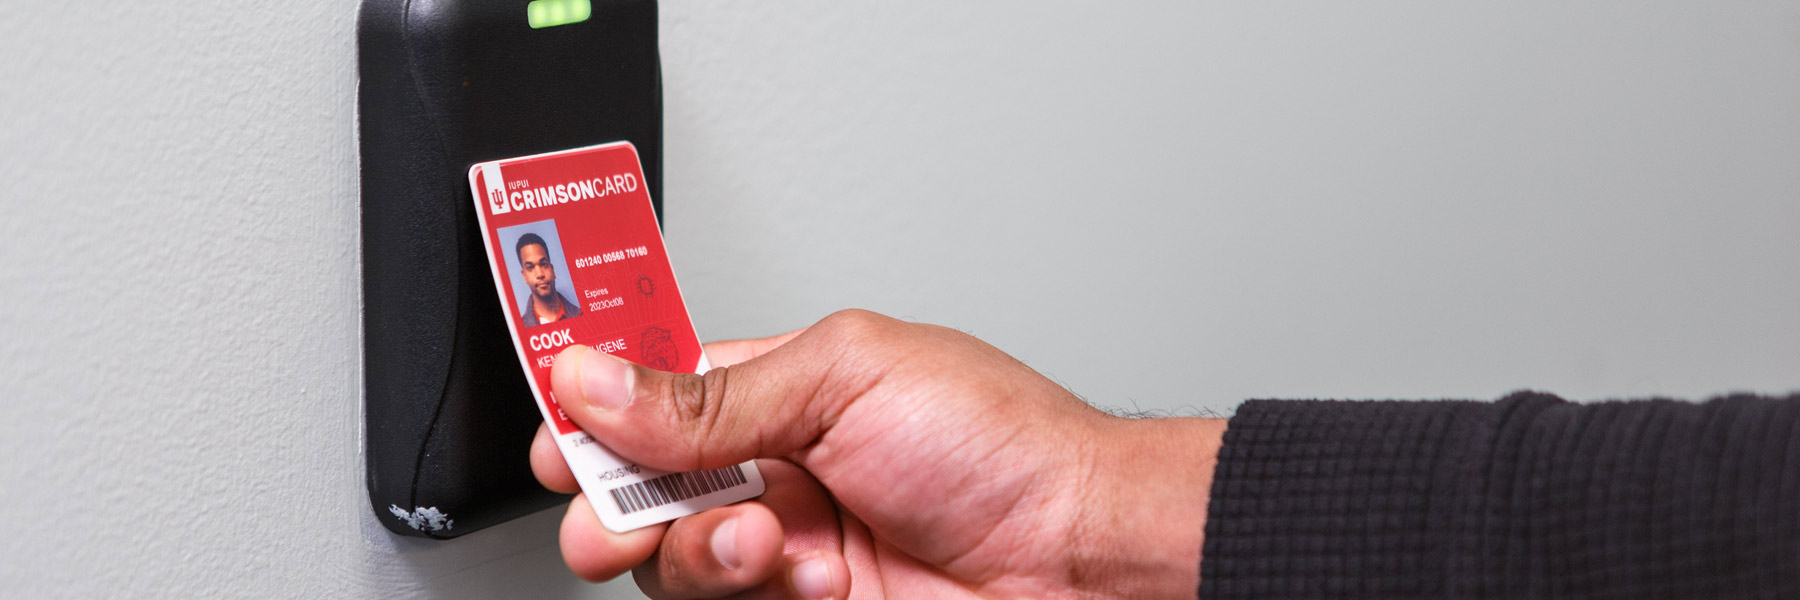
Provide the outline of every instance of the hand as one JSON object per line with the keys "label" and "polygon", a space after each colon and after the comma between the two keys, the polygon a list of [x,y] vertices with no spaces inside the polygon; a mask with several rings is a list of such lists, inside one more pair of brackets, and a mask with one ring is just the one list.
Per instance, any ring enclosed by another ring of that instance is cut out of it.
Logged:
{"label": "hand", "polygon": [[[703,376],[659,372],[577,346],[558,355],[552,386],[569,418],[621,455],[650,467],[673,471],[713,469],[757,458],[769,488],[760,499],[706,511],[668,523],[617,535],[602,527],[584,496],[573,500],[561,529],[562,553],[571,570],[590,580],[608,580],[631,568],[644,593],[657,598],[755,597],[759,598],[1192,597],[1197,588],[1206,499],[1224,422],[1216,419],[1123,419],[1100,412],[1022,363],[971,336],[947,328],[902,322],[864,311],[844,311],[799,332],[768,339],[714,344],[706,349],[718,367]],[[532,451],[533,470],[548,488],[572,493],[578,488],[548,433],[541,429]]]}

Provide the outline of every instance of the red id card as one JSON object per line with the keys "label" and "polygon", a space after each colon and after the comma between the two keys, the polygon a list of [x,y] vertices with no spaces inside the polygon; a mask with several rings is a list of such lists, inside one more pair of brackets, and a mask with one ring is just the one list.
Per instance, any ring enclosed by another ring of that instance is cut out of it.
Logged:
{"label": "red id card", "polygon": [[658,370],[699,374],[710,368],[686,309],[666,251],[635,147],[628,141],[476,164],[469,169],[470,184],[501,306],[533,393],[562,453],[605,527],[620,533],[761,495],[765,486],[753,461],[710,471],[666,473],[625,461],[570,421],[559,408],[552,392],[550,374],[557,353],[571,344],[582,344]]}

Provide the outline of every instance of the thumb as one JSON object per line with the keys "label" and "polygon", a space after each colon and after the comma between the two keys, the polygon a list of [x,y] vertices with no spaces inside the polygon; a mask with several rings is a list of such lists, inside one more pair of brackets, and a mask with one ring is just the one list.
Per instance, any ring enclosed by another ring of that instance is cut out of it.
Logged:
{"label": "thumb", "polygon": [[[655,371],[580,345],[562,350],[553,366],[552,387],[558,403],[571,420],[614,452],[652,468],[679,471],[719,468],[752,459],[787,456],[809,446],[831,428],[850,403],[881,376],[866,369],[848,368],[845,348],[855,336],[844,336],[844,327],[832,325],[831,317],[761,356],[699,375]],[[873,315],[856,319],[887,319]]]}

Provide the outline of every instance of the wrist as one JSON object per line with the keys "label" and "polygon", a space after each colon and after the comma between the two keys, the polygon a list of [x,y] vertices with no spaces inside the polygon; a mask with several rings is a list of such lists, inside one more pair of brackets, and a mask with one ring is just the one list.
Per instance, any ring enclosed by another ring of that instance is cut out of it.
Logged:
{"label": "wrist", "polygon": [[1139,598],[1193,598],[1198,588],[1202,545],[1212,480],[1227,421],[1223,419],[1185,418],[1109,419],[1102,423],[1081,502],[1078,559],[1090,566],[1082,586],[1098,597]]}

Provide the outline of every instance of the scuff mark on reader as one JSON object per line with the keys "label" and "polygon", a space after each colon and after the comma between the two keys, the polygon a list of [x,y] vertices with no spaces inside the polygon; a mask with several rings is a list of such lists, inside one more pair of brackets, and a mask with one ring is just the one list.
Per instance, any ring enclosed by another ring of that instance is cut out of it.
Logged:
{"label": "scuff mark on reader", "polygon": [[429,532],[439,532],[451,529],[454,521],[436,507],[418,507],[411,512],[401,508],[397,505],[390,505],[390,512],[414,529]]}

